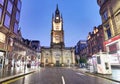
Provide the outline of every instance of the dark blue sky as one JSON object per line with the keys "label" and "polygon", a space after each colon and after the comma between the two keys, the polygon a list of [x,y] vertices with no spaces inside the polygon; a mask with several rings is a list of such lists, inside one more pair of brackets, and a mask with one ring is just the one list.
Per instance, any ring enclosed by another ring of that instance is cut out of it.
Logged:
{"label": "dark blue sky", "polygon": [[67,47],[71,46],[75,46],[78,41],[81,40],[86,40],[88,35],[89,34],[87,33],[92,31],[94,26],[97,26],[101,24],[101,18],[99,14],[99,8],[97,4],[97,0],[22,0],[22,5],[20,22],[19,26],[21,27],[22,32],[22,36],[25,38],[32,40],[40,40],[42,46],[48,46],[50,45],[51,31],[52,26],[51,25],[52,17],[52,13],[54,13],[56,8],[56,4],[58,4],[59,9],[63,16],[64,25],[63,23],[65,44]]}

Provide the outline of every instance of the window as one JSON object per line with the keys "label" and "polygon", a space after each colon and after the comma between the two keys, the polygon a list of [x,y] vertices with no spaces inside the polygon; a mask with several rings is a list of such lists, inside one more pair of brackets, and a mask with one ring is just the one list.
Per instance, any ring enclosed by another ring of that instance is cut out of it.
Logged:
{"label": "window", "polygon": [[1,23],[2,13],[2,8],[0,8],[0,21]]}
{"label": "window", "polygon": [[17,10],[16,15],[16,19],[18,22],[20,18],[20,14]]}
{"label": "window", "polygon": [[10,17],[7,13],[5,16],[4,24],[8,29],[10,25]]}
{"label": "window", "polygon": [[21,8],[21,4],[20,0],[18,0],[17,7],[20,11]]}
{"label": "window", "polygon": [[107,32],[108,39],[111,38],[111,32],[109,28],[106,32]]}
{"label": "window", "polygon": [[103,14],[103,19],[106,20],[108,19],[108,12],[106,10]]}
{"label": "window", "polygon": [[58,43],[60,42],[60,36],[59,35],[55,35],[55,42]]}
{"label": "window", "polygon": [[14,0],[11,1],[14,2]]}
{"label": "window", "polygon": [[17,33],[18,29],[18,24],[16,22],[14,25],[14,33],[18,34]]}
{"label": "window", "polygon": [[116,15],[115,20],[117,28],[118,30],[120,27],[120,12]]}
{"label": "window", "polygon": [[46,59],[46,63],[48,63],[48,59]]}
{"label": "window", "polygon": [[0,4],[3,5],[4,4],[4,0],[0,0]]}
{"label": "window", "polygon": [[4,33],[0,32],[0,42],[5,43],[6,35]]}
{"label": "window", "polygon": [[111,38],[111,32],[109,24],[107,24],[106,26],[105,24],[106,31],[106,35],[108,39]]}
{"label": "window", "polygon": [[12,11],[12,8],[13,6],[11,2],[9,1],[8,0],[7,10],[11,15]]}
{"label": "window", "polygon": [[110,53],[115,52],[116,54],[117,48],[117,44],[116,43],[109,46],[109,51]]}

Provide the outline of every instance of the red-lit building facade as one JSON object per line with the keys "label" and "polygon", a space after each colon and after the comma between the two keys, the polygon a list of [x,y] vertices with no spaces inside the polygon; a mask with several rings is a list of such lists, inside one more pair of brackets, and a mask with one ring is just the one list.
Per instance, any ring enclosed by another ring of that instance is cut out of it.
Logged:
{"label": "red-lit building facade", "polygon": [[95,26],[93,32],[89,32],[87,42],[87,46],[88,48],[87,49],[88,57],[91,57],[92,55],[97,53],[101,50],[103,53],[105,51],[104,44],[103,45],[104,39],[103,28],[100,24],[100,26],[96,27]]}

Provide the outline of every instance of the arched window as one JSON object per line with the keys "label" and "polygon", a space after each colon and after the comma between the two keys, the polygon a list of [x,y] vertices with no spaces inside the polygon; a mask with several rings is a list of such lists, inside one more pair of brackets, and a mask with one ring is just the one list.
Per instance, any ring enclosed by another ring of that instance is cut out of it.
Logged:
{"label": "arched window", "polygon": [[48,59],[46,59],[46,63],[48,63]]}

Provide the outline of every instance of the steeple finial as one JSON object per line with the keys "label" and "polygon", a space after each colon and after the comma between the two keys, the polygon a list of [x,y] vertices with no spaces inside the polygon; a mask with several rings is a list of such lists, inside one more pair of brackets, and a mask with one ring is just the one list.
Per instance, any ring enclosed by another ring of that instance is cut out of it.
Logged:
{"label": "steeple finial", "polygon": [[58,10],[58,3],[56,6],[56,10]]}
{"label": "steeple finial", "polygon": [[58,3],[56,6],[56,14],[60,14],[59,13]]}

